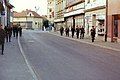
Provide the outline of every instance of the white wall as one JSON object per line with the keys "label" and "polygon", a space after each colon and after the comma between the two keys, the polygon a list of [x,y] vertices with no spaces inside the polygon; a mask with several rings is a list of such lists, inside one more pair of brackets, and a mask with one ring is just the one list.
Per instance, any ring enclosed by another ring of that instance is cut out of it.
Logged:
{"label": "white wall", "polygon": [[26,18],[13,18],[13,22],[15,22],[26,21]]}
{"label": "white wall", "polygon": [[[42,28],[42,19],[40,18],[34,18],[33,21],[33,27],[36,28]],[[35,24],[36,21],[37,24]]]}
{"label": "white wall", "polygon": [[[19,22],[24,21],[22,22],[31,21],[33,22],[32,25],[33,28],[37,28],[42,27],[42,18],[36,18],[28,17],[26,18],[13,18],[13,22]],[[37,22],[37,24],[34,23]],[[39,23],[39,24],[38,25],[38,23]]]}
{"label": "white wall", "polygon": [[96,0],[94,3],[93,0],[90,0],[90,3],[87,3],[87,0],[85,0],[85,9],[89,9],[94,8],[100,6],[105,6],[106,4],[106,0]]}

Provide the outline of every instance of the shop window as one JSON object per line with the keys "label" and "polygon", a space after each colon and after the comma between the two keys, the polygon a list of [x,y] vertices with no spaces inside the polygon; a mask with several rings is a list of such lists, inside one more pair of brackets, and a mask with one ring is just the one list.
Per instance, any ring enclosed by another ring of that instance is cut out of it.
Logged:
{"label": "shop window", "polygon": [[98,35],[103,36],[104,36],[105,33],[104,28],[104,20],[97,20],[99,21],[98,28]]}

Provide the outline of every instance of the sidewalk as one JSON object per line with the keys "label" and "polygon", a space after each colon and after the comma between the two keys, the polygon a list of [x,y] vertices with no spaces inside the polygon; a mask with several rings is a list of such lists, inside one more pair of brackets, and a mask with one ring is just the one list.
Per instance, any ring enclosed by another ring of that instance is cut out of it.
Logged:
{"label": "sidewalk", "polygon": [[0,80],[34,80],[30,72],[28,67],[27,66],[21,53],[18,45],[18,40],[16,38],[12,38],[12,42],[5,43],[5,48],[4,55],[1,55],[0,53]]}
{"label": "sidewalk", "polygon": [[104,48],[111,49],[116,51],[120,51],[120,42],[114,43],[110,42],[110,41],[109,39],[106,43],[104,40],[105,39],[98,38],[95,40],[96,41],[92,43],[90,37],[88,36],[83,39],[78,39],[77,40],[76,35],[75,33],[74,38],[71,37],[71,32],[69,37],[67,37],[65,36],[65,32],[63,36],[60,36],[60,35],[59,31],[55,31],[57,32],[52,32],[50,33],[61,37],[62,37],[73,40],[83,42],[81,43],[86,43],[91,45],[98,46]]}

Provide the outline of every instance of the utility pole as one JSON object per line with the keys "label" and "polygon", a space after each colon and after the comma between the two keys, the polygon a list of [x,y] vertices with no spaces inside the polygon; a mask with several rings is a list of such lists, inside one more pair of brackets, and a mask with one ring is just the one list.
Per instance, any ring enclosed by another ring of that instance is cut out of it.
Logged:
{"label": "utility pole", "polygon": [[107,38],[108,28],[108,0],[106,0],[106,25],[105,38],[105,42],[107,42]]}

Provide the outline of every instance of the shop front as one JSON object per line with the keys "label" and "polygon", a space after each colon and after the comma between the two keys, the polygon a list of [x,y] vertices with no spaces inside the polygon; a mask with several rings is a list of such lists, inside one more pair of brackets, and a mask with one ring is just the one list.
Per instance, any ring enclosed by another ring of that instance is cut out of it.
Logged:
{"label": "shop front", "polygon": [[[108,23],[112,25],[108,25],[111,26],[111,29],[110,26],[108,30],[108,36],[111,36],[111,41],[114,42],[116,38],[119,38],[120,40],[120,14],[116,14],[116,15],[109,16],[109,18],[107,19],[110,19],[110,16],[112,20],[108,20],[110,22]],[[111,32],[111,35],[109,35],[110,34]],[[111,31],[110,32],[110,30],[111,30]]]}
{"label": "shop front", "polygon": [[69,27],[71,30],[72,27],[76,28],[75,27],[74,17],[73,16],[71,17],[65,18],[66,23],[66,27]]}
{"label": "shop front", "polygon": [[65,25],[64,18],[59,18],[61,19],[55,19],[54,22],[54,30],[57,31],[61,28],[59,27],[64,27],[65,29]]}
{"label": "shop front", "polygon": [[90,31],[93,25],[96,29],[96,36],[104,36],[105,32],[105,22],[106,18],[105,11],[106,13],[105,9],[99,9],[101,10],[97,10],[86,12],[85,15],[85,30],[87,35],[90,35]]}
{"label": "shop front", "polygon": [[83,26],[84,28],[84,15],[80,15],[82,14],[78,15],[75,15],[65,18],[66,23],[66,27],[69,27],[71,30],[72,27],[76,28],[76,26],[82,27]]}
{"label": "shop front", "polygon": [[84,27],[84,15],[78,15],[74,17],[75,21],[75,26]]}
{"label": "shop front", "polygon": [[84,26],[84,9],[78,9],[80,10],[76,10],[69,12],[68,12],[64,15],[66,23],[66,26],[70,28],[72,27],[76,28],[77,24],[80,28],[80,26]]}

